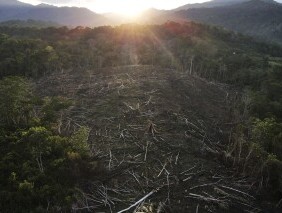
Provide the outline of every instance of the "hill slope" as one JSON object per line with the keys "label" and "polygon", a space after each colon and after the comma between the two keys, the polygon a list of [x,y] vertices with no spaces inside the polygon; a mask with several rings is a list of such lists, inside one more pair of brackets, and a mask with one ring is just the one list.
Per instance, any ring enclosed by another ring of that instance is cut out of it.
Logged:
{"label": "hill slope", "polygon": [[29,10],[33,8],[33,6],[31,5],[20,2],[19,2],[16,0],[10,0],[12,1],[5,0],[1,0],[0,3],[0,21],[4,21],[14,19],[14,15],[15,17],[17,14],[26,12]]}
{"label": "hill slope", "polygon": [[[216,25],[245,34],[275,42],[282,43],[282,5],[272,0],[215,0],[199,4],[188,4],[171,11],[162,11],[152,9],[144,12],[141,19],[134,20],[134,21],[147,24],[152,23],[162,23],[171,20],[180,22],[190,20]],[[61,25],[76,26],[88,26],[115,25],[130,21],[114,14],[99,15],[85,8],[69,7],[57,7],[43,4],[34,6],[16,1],[1,0],[0,15],[0,21],[15,20],[27,20],[29,19],[54,22]]]}
{"label": "hill slope", "polygon": [[[92,29],[80,27],[74,29],[58,28],[35,29],[1,27],[0,44],[0,78],[16,75],[30,77],[36,97],[30,97],[28,108],[16,107],[11,112],[9,103],[11,95],[5,94],[11,91],[13,100],[20,98],[24,107],[28,101],[11,88],[9,81],[16,81],[17,76],[1,82],[1,109],[0,130],[1,140],[0,171],[1,176],[0,205],[11,211],[24,207],[32,211],[36,209],[64,209],[68,212],[86,209],[96,212],[117,212],[139,201],[140,207],[133,206],[132,211],[171,212],[233,212],[251,211],[274,212],[280,207],[275,204],[281,199],[282,155],[281,137],[282,119],[281,77],[282,53],[281,47],[257,42],[250,38],[217,28],[191,22],[183,24],[169,22],[163,25],[124,25],[116,27],[101,27]],[[21,125],[15,134],[11,128],[11,122]],[[17,198],[19,205],[5,201]],[[45,138],[50,145],[41,150],[41,144],[45,146]],[[41,134],[43,129],[49,130],[50,134]],[[61,194],[62,189],[68,188],[65,193]],[[15,100],[13,105],[20,106]]]}
{"label": "hill slope", "polygon": [[184,5],[175,9],[177,11],[181,10],[185,10],[193,8],[207,8],[220,7],[224,6],[233,5],[244,2],[249,1],[247,0],[211,0],[213,1],[208,1],[203,3],[199,3],[191,4]]}
{"label": "hill slope", "polygon": [[191,20],[221,26],[226,28],[232,30],[242,33],[276,42],[282,43],[282,5],[271,0],[270,1],[256,0],[253,0],[229,6],[225,6],[210,8],[195,8],[186,10],[178,11],[162,18],[166,20],[168,19],[177,20]]}
{"label": "hill slope", "polygon": [[62,25],[75,26],[97,26],[104,25],[108,23],[107,19],[101,15],[95,13],[86,8],[70,7],[57,7],[49,5],[43,4],[34,6],[16,1],[12,1],[2,0],[0,10],[0,21],[15,20],[26,20],[31,19],[36,20],[56,22]]}
{"label": "hill slope", "polygon": [[8,21],[0,22],[0,26],[15,27],[27,28],[30,27],[38,28],[55,27],[59,27],[60,25],[54,22],[33,20],[28,19],[30,20],[12,20]]}

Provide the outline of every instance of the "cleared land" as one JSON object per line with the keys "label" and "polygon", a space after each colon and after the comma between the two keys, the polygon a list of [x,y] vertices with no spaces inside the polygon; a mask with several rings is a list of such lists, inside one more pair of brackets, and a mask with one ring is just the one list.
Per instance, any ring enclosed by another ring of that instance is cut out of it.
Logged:
{"label": "cleared land", "polygon": [[98,173],[92,174],[98,177],[95,182],[84,183],[80,205],[73,207],[78,210],[82,209],[97,212],[118,212],[135,204],[128,212],[259,212],[260,207],[256,199],[252,195],[251,180],[238,175],[226,166],[230,160],[224,154],[233,128],[240,117],[236,109],[240,102],[238,93],[227,85],[213,83],[185,73],[163,68],[148,66],[123,66],[125,67],[107,68],[96,71],[81,72],[67,71],[42,78],[35,84],[41,96],[61,96],[66,97],[74,101],[73,106],[62,114],[59,126],[55,127],[59,131],[67,133],[80,126],[88,126],[91,130],[89,141],[94,154],[98,157],[97,163]]}

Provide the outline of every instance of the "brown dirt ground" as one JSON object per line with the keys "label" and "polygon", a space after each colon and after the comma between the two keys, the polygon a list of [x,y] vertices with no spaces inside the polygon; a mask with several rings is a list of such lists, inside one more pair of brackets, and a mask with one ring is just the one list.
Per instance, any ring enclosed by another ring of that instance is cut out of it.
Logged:
{"label": "brown dirt ground", "polygon": [[225,167],[222,159],[208,151],[226,145],[231,126],[225,124],[234,122],[234,114],[230,106],[237,102],[237,92],[226,85],[208,82],[197,77],[173,70],[149,66],[127,66],[123,67],[108,68],[97,71],[57,73],[39,80],[36,85],[41,96],[63,96],[73,100],[75,104],[64,114],[63,131],[71,131],[82,124],[91,128],[89,142],[95,155],[99,157],[101,166],[105,169],[97,175],[97,181],[91,182],[84,185],[84,198],[73,208],[88,210],[92,212],[117,212],[128,207],[152,191],[155,192],[138,206],[131,208],[129,212],[256,212],[260,212],[260,206],[252,196],[249,179],[235,175],[233,170]]}

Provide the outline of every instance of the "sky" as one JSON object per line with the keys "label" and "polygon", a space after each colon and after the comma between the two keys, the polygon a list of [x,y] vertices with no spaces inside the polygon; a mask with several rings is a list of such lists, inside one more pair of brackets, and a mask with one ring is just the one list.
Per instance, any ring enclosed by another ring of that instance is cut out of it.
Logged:
{"label": "sky", "polygon": [[150,8],[163,9],[171,9],[190,3],[198,3],[207,1],[209,0],[19,0],[26,3],[37,4],[44,3],[51,4],[59,6],[72,6],[85,7],[90,9],[97,13],[120,12],[125,12],[132,13],[140,11],[146,9]]}
{"label": "sky", "polygon": [[[88,8],[93,11],[99,13],[107,13],[111,12],[123,14],[124,15],[133,16],[149,8],[163,9],[167,10],[176,8],[183,5],[191,3],[200,3],[205,2],[210,0],[18,0],[26,3],[30,3],[36,5],[36,4],[45,3],[54,5],[59,6],[71,6],[84,7]],[[275,0],[279,2],[282,2],[282,0]]]}

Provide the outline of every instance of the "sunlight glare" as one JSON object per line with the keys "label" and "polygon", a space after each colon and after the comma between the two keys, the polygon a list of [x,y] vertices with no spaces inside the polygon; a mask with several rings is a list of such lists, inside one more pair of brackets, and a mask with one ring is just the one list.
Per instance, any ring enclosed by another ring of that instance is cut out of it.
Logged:
{"label": "sunlight glare", "polygon": [[129,2],[124,5],[125,4],[120,4],[116,6],[118,7],[113,8],[113,12],[114,12],[126,17],[136,17],[140,15],[143,11],[149,8],[149,7],[145,2],[139,1],[141,2],[137,2],[127,1]]}
{"label": "sunlight glare", "polygon": [[92,5],[88,5],[89,8],[93,8],[93,10],[107,11],[119,14],[120,15],[130,18],[133,18],[139,16],[142,12],[151,7],[150,1],[145,1],[147,0],[141,1],[142,0],[137,1],[129,0],[124,0],[120,1],[114,0],[103,0],[103,3],[98,0]]}
{"label": "sunlight glare", "polygon": [[136,18],[142,14],[142,12],[150,8],[169,10],[189,3],[198,3],[210,0],[17,0],[19,1],[32,4],[37,5],[41,3],[45,3],[53,5],[62,7],[63,6],[69,6],[84,7],[89,9],[97,13],[103,14],[104,13],[115,13],[123,16],[127,18]]}

